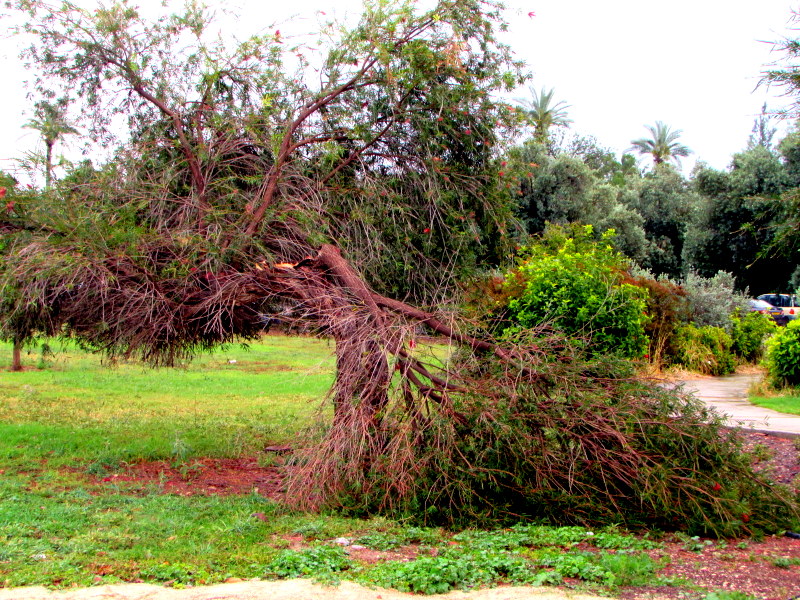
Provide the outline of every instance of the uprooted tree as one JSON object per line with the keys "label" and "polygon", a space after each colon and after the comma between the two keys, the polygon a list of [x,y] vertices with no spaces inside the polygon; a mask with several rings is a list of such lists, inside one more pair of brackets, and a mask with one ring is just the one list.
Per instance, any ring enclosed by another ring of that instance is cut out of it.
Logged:
{"label": "uprooted tree", "polygon": [[[65,87],[84,102],[84,126],[112,156],[102,167],[82,164],[50,190],[21,197],[1,215],[3,336],[24,339],[36,332],[74,336],[91,348],[164,365],[222,343],[258,335],[271,317],[291,322],[336,340],[335,416],[324,437],[289,473],[290,497],[303,506],[339,505],[362,509],[417,511],[438,520],[539,514],[560,520],[650,522],[727,533],[752,525],[775,528],[789,522],[792,503],[756,476],[714,419],[685,398],[627,381],[615,360],[583,359],[569,340],[544,328],[497,341],[488,322],[468,327],[442,308],[422,309],[409,302],[438,306],[453,295],[453,275],[501,259],[511,226],[508,194],[497,176],[496,146],[509,137],[516,113],[493,95],[524,81],[507,48],[494,39],[502,15],[492,0],[442,0],[429,12],[416,11],[412,3],[369,2],[358,27],[337,33],[316,74],[303,46],[291,46],[278,31],[237,42],[204,40],[214,26],[193,3],[181,14],[148,21],[124,3],[89,12],[66,2],[55,8],[42,0],[19,0],[35,42],[26,53],[44,88]],[[419,354],[413,339],[424,331],[448,338],[454,349],[449,358],[429,361]],[[124,118],[129,135],[113,140]]]}

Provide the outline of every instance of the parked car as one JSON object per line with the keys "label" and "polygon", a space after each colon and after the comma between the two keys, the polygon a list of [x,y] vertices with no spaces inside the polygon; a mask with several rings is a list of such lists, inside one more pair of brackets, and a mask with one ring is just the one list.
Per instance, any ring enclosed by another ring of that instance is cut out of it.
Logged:
{"label": "parked car", "polygon": [[751,312],[757,312],[770,315],[778,325],[785,325],[789,321],[789,317],[783,313],[782,309],[774,306],[765,300],[759,299],[750,299],[749,302]]}
{"label": "parked car", "polygon": [[791,320],[800,317],[800,300],[795,294],[783,294],[771,293],[758,296],[758,299],[768,302],[773,306],[781,309],[783,314],[786,315],[788,320]]}

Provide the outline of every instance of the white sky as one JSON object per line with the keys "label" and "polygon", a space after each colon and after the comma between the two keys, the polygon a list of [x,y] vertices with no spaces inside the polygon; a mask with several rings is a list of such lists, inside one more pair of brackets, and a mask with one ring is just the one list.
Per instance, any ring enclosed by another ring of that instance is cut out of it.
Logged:
{"label": "white sky", "polygon": [[[785,103],[776,90],[755,89],[764,66],[778,57],[764,40],[776,40],[789,33],[787,23],[791,13],[800,3],[787,0],[605,0],[507,0],[510,31],[505,39],[533,73],[532,86],[556,89],[556,99],[568,102],[573,131],[593,136],[619,154],[629,148],[631,140],[647,135],[644,125],[660,120],[684,132],[680,140],[695,152],[682,163],[687,173],[698,158],[721,170],[729,165],[731,155],[744,148],[754,120],[766,99],[772,109]],[[3,76],[0,101],[0,170],[15,172],[14,159],[37,147],[37,132],[21,127],[31,116],[23,83],[26,75],[18,59],[19,41],[4,34],[8,23],[0,19],[0,58]],[[313,32],[318,20],[317,11],[340,16],[358,14],[359,0],[237,0],[224,5],[237,5],[244,16],[235,31],[239,39],[277,20],[283,32],[290,29],[286,21],[292,14],[298,23],[290,27]],[[160,0],[139,0],[141,6],[160,4]],[[513,97],[527,95],[524,88]],[[219,0],[206,0],[213,7]]]}

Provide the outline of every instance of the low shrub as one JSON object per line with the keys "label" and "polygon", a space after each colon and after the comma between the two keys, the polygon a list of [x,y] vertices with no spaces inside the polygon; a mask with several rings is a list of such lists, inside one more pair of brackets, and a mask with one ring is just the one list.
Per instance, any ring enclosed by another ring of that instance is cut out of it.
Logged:
{"label": "low shrub", "polygon": [[732,341],[732,350],[737,357],[747,362],[756,362],[762,358],[765,350],[765,342],[768,337],[776,332],[778,328],[774,320],[768,316],[757,312],[748,312],[743,314],[737,310],[731,317],[732,329],[731,333]]}
{"label": "low shrub", "polygon": [[692,324],[681,325],[676,331],[674,338],[674,354],[671,358],[673,364],[681,365],[690,370],[709,375],[722,375],[734,372],[736,367],[736,359],[732,351],[733,339],[723,328],[712,326],[706,326],[698,327]]}
{"label": "low shrub", "polygon": [[651,363],[659,367],[663,364],[669,362],[674,355],[673,345],[675,333],[687,317],[687,308],[686,293],[682,286],[667,279],[655,279],[648,274],[638,276],[633,280],[636,285],[647,291],[646,311],[649,318],[645,326],[645,332],[648,339],[648,357]]}
{"label": "low shrub", "polygon": [[709,278],[690,272],[681,284],[686,294],[688,313],[688,320],[699,327],[709,326],[722,328],[729,332],[731,325],[729,316],[737,311],[746,311],[748,307],[746,295],[735,291],[735,281],[733,275],[724,271],[720,271],[715,275]]}
{"label": "low shrub", "polygon": [[800,386],[800,320],[792,320],[786,327],[782,328],[767,341],[766,363],[772,383],[777,386]]}

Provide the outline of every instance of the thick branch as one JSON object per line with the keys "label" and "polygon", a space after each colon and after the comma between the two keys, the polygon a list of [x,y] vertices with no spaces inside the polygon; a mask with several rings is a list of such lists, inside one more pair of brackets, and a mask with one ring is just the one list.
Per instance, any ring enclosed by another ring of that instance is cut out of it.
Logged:
{"label": "thick branch", "polygon": [[279,178],[282,167],[288,160],[297,145],[292,143],[295,134],[302,124],[313,114],[353,87],[377,62],[377,58],[373,57],[365,61],[361,68],[351,79],[308,105],[304,108],[291,124],[284,135],[279,152],[274,165],[270,170],[266,187],[245,231],[245,236],[253,236],[267,209],[272,203],[276,191]]}

